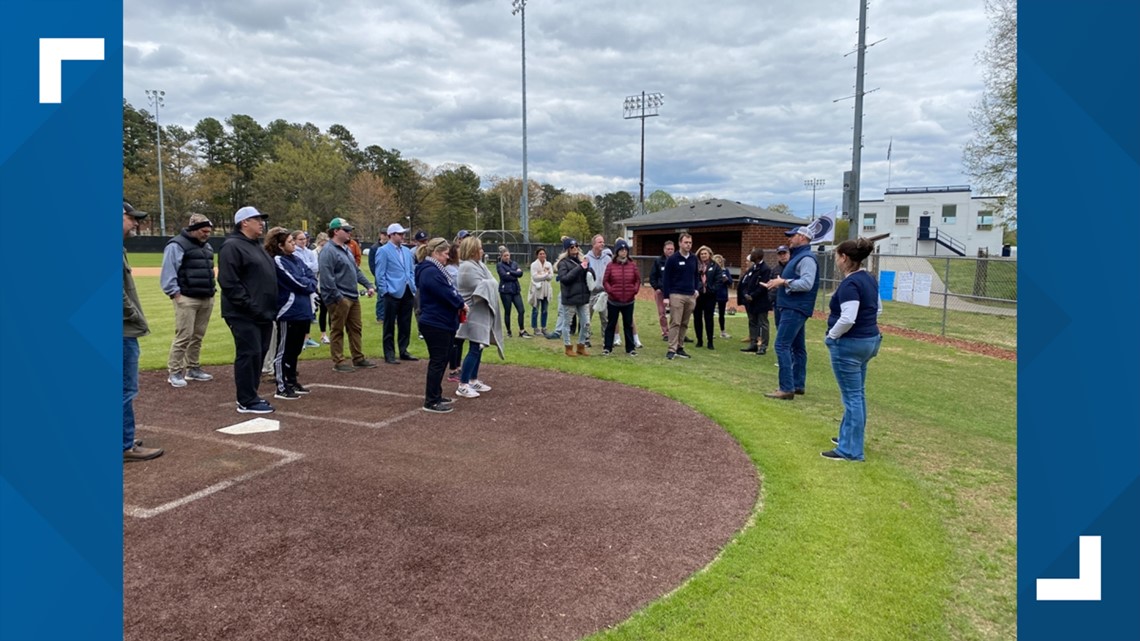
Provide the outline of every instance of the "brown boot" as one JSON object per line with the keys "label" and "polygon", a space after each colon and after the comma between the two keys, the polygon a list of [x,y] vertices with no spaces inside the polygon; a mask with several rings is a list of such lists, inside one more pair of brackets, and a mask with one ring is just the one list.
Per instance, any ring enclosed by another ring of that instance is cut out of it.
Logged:
{"label": "brown boot", "polygon": [[576,357],[576,355],[572,346],[570,345],[566,345],[565,348],[565,355],[569,357]]}
{"label": "brown boot", "polygon": [[590,356],[585,345],[579,342],[576,349],[579,356]]}

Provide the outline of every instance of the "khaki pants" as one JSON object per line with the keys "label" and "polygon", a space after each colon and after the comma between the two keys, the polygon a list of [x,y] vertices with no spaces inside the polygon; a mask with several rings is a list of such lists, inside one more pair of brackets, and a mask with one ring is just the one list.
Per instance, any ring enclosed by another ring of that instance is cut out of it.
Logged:
{"label": "khaki pants", "polygon": [[201,299],[181,295],[173,301],[175,317],[175,335],[168,355],[168,373],[184,373],[188,369],[200,367],[200,354],[203,338],[208,326],[214,303],[213,297]]}
{"label": "khaki pants", "polygon": [[364,360],[364,354],[362,350],[362,332],[361,309],[359,300],[343,297],[336,305],[329,308],[330,314],[330,352],[334,365],[342,363],[345,359],[343,354],[344,336],[347,332],[350,352],[354,361]]}
{"label": "khaki pants", "polygon": [[674,293],[669,296],[669,351],[676,352],[682,350],[690,319],[696,306],[696,295],[681,295]]}

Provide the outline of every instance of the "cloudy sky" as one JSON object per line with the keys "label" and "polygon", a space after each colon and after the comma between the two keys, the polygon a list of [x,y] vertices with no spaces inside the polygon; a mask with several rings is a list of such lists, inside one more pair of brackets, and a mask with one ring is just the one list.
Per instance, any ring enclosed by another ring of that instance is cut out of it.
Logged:
{"label": "cloudy sky", "polygon": [[[528,177],[576,192],[598,194],[616,190],[639,190],[640,121],[623,119],[623,99],[643,91],[665,94],[660,116],[645,120],[646,196],[656,188],[687,197],[722,197],[762,206],[783,201],[804,216],[811,211],[812,193],[802,183],[812,177],[827,181],[817,192],[817,212],[840,203],[843,171],[850,168],[854,100],[854,78],[857,40],[858,0],[692,2],[688,0],[531,0],[526,7]],[[521,25],[508,0],[240,0],[125,0],[124,97],[136,107],[148,109],[145,88],[167,91],[161,121],[192,128],[201,118],[248,114],[264,125],[275,119],[348,127],[362,147],[376,143],[432,165],[463,162],[482,176],[522,174]],[[868,19],[867,52],[865,98],[862,198],[880,198],[888,183],[887,145],[894,138],[889,184],[894,187],[965,184],[960,151],[972,132],[967,114],[983,88],[976,54],[985,46],[987,26],[982,0],[873,0]]]}

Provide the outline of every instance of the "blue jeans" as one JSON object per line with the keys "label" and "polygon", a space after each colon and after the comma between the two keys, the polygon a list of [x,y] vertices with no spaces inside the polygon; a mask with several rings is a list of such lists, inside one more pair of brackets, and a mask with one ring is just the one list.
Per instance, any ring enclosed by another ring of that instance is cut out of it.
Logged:
{"label": "blue jeans", "polygon": [[[538,330],[540,326],[544,332],[548,321],[548,307],[549,299],[541,299],[536,301],[536,304],[532,307],[531,322],[532,330]],[[538,324],[539,314],[539,310],[541,307],[541,325]]]}
{"label": "blue jeans", "polygon": [[776,335],[775,348],[779,371],[779,389],[784,392],[792,392],[798,389],[804,389],[806,384],[806,371],[807,355],[805,341],[805,325],[808,317],[801,313],[790,309],[782,309]]}
{"label": "blue jeans", "polygon": [[579,332],[578,344],[585,344],[588,334],[588,330],[589,308],[588,304],[576,305],[561,304],[559,310],[559,323],[563,328],[562,333],[563,341],[565,346],[571,346],[571,341],[570,330],[572,318],[576,315],[578,319],[578,328]]}
{"label": "blue jeans", "polygon": [[135,433],[135,416],[133,408],[133,400],[138,394],[138,372],[140,349],[137,337],[123,337],[123,451],[129,450],[134,447]]}
{"label": "blue jeans", "polygon": [[477,380],[483,347],[482,345],[474,341],[469,341],[469,349],[467,355],[463,361],[460,376],[460,383],[466,384],[473,380]]}
{"label": "blue jeans", "polygon": [[840,424],[837,451],[846,458],[860,461],[864,460],[864,442],[866,419],[865,387],[867,363],[877,355],[882,339],[881,335],[869,338],[854,338],[842,337],[837,340],[828,338],[824,340],[830,352],[833,370],[838,384],[844,408],[844,414]]}

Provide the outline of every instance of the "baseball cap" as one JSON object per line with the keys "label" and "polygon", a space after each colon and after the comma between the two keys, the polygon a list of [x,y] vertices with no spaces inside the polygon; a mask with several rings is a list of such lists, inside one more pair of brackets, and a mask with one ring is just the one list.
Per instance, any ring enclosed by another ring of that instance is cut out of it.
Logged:
{"label": "baseball cap", "polygon": [[145,212],[137,210],[128,202],[124,200],[123,203],[123,213],[131,216],[137,219],[145,218],[148,214]]}
{"label": "baseball cap", "polygon": [[268,218],[268,216],[260,212],[255,208],[251,206],[247,206],[241,208],[235,212],[234,219],[234,224],[237,225],[243,221],[248,219],[257,217],[263,219],[263,220]]}
{"label": "baseball cap", "polygon": [[784,253],[789,252],[789,247],[786,245],[781,245],[776,248],[777,253]]}
{"label": "baseball cap", "polygon": [[457,240],[461,240],[472,234],[469,231],[464,229],[465,230],[460,230],[457,234],[456,238]]}
{"label": "baseball cap", "polygon": [[346,220],[337,216],[329,222],[329,230],[334,230],[341,229],[347,232],[353,231],[354,227]]}
{"label": "baseball cap", "polygon": [[809,241],[814,239],[814,234],[810,227],[806,226],[801,226],[785,232],[785,236],[793,236],[798,234],[806,237]]}
{"label": "baseball cap", "polygon": [[390,235],[398,233],[399,234],[405,234],[408,230],[400,225],[399,223],[394,223],[389,225],[386,232]]}
{"label": "baseball cap", "polygon": [[422,242],[427,240],[428,236],[425,231],[422,230],[417,232],[414,236],[414,240],[418,242]]}

